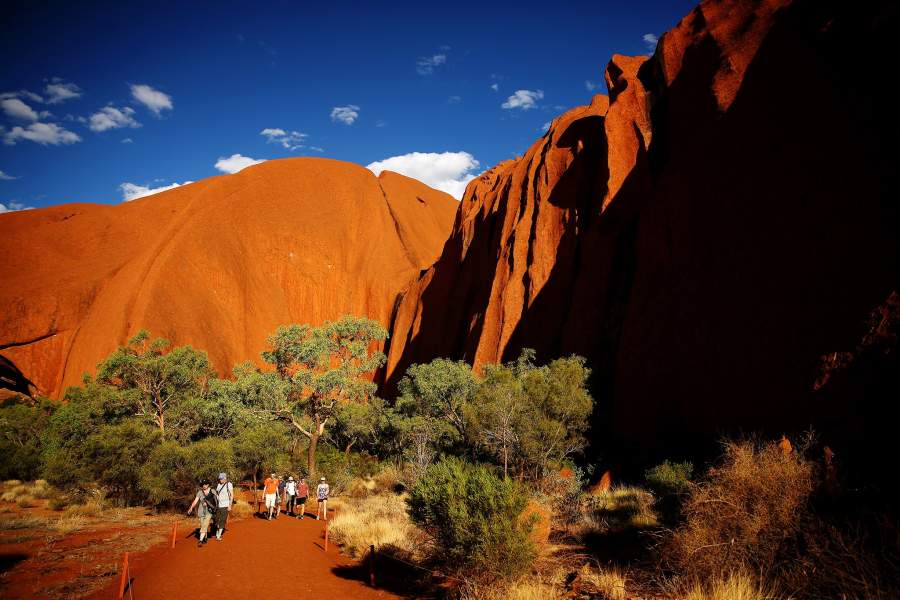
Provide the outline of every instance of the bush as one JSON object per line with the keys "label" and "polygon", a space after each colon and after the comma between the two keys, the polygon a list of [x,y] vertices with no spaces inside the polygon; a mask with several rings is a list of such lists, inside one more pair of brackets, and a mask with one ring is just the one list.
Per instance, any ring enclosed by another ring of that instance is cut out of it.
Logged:
{"label": "bush", "polygon": [[713,470],[709,480],[694,486],[683,506],[684,523],[676,529],[667,554],[679,572],[700,580],[712,580],[748,568],[754,572],[771,570],[784,543],[796,534],[814,486],[813,465],[802,457],[801,452],[785,453],[776,443],[728,442],[725,446],[725,454],[721,464]]}
{"label": "bush", "polygon": [[673,463],[665,459],[664,462],[646,471],[645,478],[649,488],[660,496],[664,496],[685,493],[690,489],[693,464],[689,462]]}
{"label": "bush", "polygon": [[536,553],[529,535],[533,524],[531,520],[522,519],[521,515],[528,502],[528,496],[518,483],[512,480],[498,478],[484,466],[471,464],[456,458],[449,458],[429,467],[413,487],[408,501],[411,519],[436,541],[439,557],[446,565],[459,569],[467,569],[476,576],[493,576],[514,577],[526,571],[533,563]]}
{"label": "bush", "polygon": [[48,503],[49,508],[54,511],[61,511],[66,508],[69,504],[68,500],[62,496],[55,496],[50,499]]}
{"label": "bush", "polygon": [[604,529],[617,532],[629,529],[652,527],[658,525],[658,518],[653,509],[654,500],[652,494],[643,488],[631,486],[617,486],[608,490],[587,495],[585,499],[587,513],[591,516],[593,521],[604,525]]}
{"label": "bush", "polygon": [[141,487],[155,505],[188,504],[197,491],[200,478],[215,482],[218,472],[225,471],[231,479],[235,473],[234,458],[230,441],[217,438],[207,438],[198,442],[184,446],[172,441],[166,442],[156,447],[140,472]]}

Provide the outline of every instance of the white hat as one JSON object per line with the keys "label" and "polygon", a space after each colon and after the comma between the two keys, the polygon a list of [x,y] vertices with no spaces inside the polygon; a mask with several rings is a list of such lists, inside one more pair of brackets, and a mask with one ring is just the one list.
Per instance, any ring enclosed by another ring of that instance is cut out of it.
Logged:
{"label": "white hat", "polygon": [[294,481],[294,478],[291,476],[289,476],[288,479],[288,481]]}
{"label": "white hat", "polygon": [[322,477],[321,476],[320,481],[324,481],[327,479],[324,477]]}

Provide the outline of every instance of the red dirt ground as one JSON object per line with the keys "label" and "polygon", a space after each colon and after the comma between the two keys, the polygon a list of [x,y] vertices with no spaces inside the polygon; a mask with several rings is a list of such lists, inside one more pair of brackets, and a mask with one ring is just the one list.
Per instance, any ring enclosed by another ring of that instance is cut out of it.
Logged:
{"label": "red dirt ground", "polygon": [[[226,532],[221,542],[212,539],[202,548],[197,547],[194,531],[180,530],[175,550],[167,544],[130,558],[133,598],[143,600],[200,597],[230,597],[262,594],[268,597],[282,597],[288,593],[315,594],[311,597],[368,599],[400,597],[386,591],[371,588],[357,578],[356,562],[346,557],[332,544],[324,551],[324,522],[309,518],[301,520],[283,516],[272,522],[252,517],[235,523]],[[89,597],[93,599],[115,599],[118,584],[117,580]]]}

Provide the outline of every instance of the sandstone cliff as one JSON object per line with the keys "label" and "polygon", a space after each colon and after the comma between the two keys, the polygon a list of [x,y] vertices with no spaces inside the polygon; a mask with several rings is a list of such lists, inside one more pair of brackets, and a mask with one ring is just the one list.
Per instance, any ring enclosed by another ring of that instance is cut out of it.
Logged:
{"label": "sandstone cliff", "polygon": [[0,363],[9,381],[28,379],[39,393],[58,395],[139,329],[206,350],[219,373],[228,374],[235,363],[258,357],[267,336],[280,324],[292,322],[316,323],[350,313],[366,315],[388,325],[398,292],[437,257],[448,234],[458,203],[449,196],[403,176],[385,171],[379,178],[363,167],[331,160],[299,158],[264,162],[233,175],[215,177],[119,206],[73,204],[0,215]]}
{"label": "sandstone cliff", "polygon": [[395,314],[386,379],[391,386],[409,365],[439,356],[462,357],[476,364],[513,358],[523,346],[535,348],[540,359],[573,352],[589,357],[599,404],[595,434],[651,448],[741,430],[793,431],[813,424],[831,434],[857,439],[866,427],[855,398],[817,395],[812,389],[819,356],[854,344],[861,323],[897,286],[898,117],[887,86],[896,52],[889,41],[898,22],[896,5],[888,2],[853,5],[815,0],[706,0],[661,39],[651,59],[614,56],[605,71],[609,94],[559,117],[522,158],[501,164],[470,183],[441,258],[408,289]]}

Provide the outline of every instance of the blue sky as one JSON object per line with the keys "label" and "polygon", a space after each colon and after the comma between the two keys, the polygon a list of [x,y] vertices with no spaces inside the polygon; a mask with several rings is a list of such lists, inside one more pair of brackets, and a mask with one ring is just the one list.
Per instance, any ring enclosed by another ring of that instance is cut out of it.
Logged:
{"label": "blue sky", "polygon": [[232,171],[250,161],[295,156],[321,156],[401,170],[458,194],[468,177],[522,152],[541,135],[543,125],[565,109],[589,102],[592,93],[604,92],[602,72],[612,53],[647,54],[647,33],[656,36],[675,25],[696,3],[682,0],[635,0],[628,2],[417,4],[274,2],[163,3],[159,2],[34,2],[5,7],[0,33],[0,182],[0,211],[68,202],[116,203],[149,190]]}

